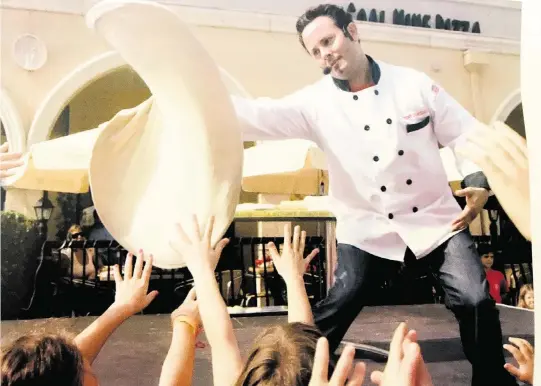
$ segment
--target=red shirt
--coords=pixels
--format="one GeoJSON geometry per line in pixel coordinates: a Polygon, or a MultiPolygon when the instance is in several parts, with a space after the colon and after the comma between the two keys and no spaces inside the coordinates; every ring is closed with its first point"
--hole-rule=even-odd
{"type": "Polygon", "coordinates": [[[486,270],[486,275],[490,290],[489,290],[491,297],[498,303],[502,302],[501,292],[508,292],[507,283],[504,276],[501,272],[491,269],[486,270]]]}

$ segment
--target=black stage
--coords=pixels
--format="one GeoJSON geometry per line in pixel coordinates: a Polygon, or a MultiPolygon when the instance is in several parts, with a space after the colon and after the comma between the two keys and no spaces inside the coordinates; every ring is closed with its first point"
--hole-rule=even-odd
{"type": "MultiPolygon", "coordinates": [[[[399,322],[404,321],[412,328],[417,330],[423,354],[436,386],[457,386],[470,384],[470,367],[463,354],[458,331],[458,326],[452,314],[441,305],[366,307],[357,318],[344,340],[368,344],[387,349],[393,332],[399,322]]],[[[169,315],[139,315],[131,318],[114,333],[99,355],[94,367],[102,385],[128,386],[143,385],[157,385],[162,363],[169,347],[171,336],[169,315]]],[[[5,342],[30,331],[43,331],[52,332],[65,331],[77,333],[90,324],[94,317],[80,317],[82,318],[29,320],[25,321],[3,321],[1,327],[2,341],[5,342]]],[[[505,340],[510,336],[525,338],[533,344],[534,328],[534,313],[530,311],[500,306],[500,313],[505,340]]],[[[246,352],[257,334],[267,326],[286,321],[286,316],[245,316],[234,318],[234,327],[242,351],[246,352]]],[[[200,386],[213,384],[210,360],[210,347],[196,349],[196,363],[193,385],[200,386]]],[[[382,368],[384,364],[366,360],[369,371],[382,368]]],[[[365,379],[365,385],[371,384],[368,375],[365,379]]],[[[201,341],[206,342],[205,337],[201,335],[201,341]]]]}

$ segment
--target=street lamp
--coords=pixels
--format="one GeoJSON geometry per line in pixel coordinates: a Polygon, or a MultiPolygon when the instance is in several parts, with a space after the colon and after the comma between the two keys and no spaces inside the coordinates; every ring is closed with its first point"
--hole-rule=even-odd
{"type": "Polygon", "coordinates": [[[47,223],[51,217],[54,206],[48,198],[48,192],[44,190],[43,197],[39,199],[34,207],[37,221],[38,219],[39,232],[41,237],[47,238],[48,229],[47,228],[47,223]]]}

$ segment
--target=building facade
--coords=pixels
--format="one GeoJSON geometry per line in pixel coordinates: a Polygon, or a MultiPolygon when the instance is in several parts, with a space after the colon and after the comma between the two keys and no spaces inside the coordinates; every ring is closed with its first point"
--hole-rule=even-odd
{"type": "MultiPolygon", "coordinates": [[[[142,79],[85,24],[84,14],[97,0],[4,0],[1,6],[0,119],[2,123],[2,141],[7,139],[14,150],[24,151],[38,142],[90,129],[109,119],[121,109],[133,107],[149,97],[150,93],[142,79]]],[[[406,3],[395,0],[367,0],[362,2],[332,2],[345,7],[358,22],[364,51],[376,59],[421,70],[433,78],[481,121],[488,123],[497,120],[505,121],[524,137],[520,89],[520,1],[506,0],[413,0],[406,3]]],[[[195,35],[223,70],[253,96],[281,97],[318,79],[322,73],[299,44],[295,31],[296,18],[307,8],[320,2],[313,0],[278,1],[274,0],[169,0],[164,2],[191,26],[195,35]]],[[[34,205],[43,193],[7,188],[4,209],[16,210],[32,217],[34,205]]],[[[257,200],[257,195],[244,194],[243,201],[257,200]]],[[[486,232],[486,224],[480,228],[478,220],[474,233],[486,232]]],[[[49,236],[54,236],[55,229],[52,225],[49,236]]]]}

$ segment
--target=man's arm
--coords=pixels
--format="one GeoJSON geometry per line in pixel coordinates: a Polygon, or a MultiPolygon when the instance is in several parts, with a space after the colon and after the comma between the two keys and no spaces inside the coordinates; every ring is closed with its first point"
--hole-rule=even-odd
{"type": "Polygon", "coordinates": [[[424,73],[421,80],[423,92],[432,116],[434,131],[438,141],[442,145],[450,148],[455,155],[457,168],[463,176],[462,188],[471,187],[483,188],[489,190],[491,190],[486,177],[478,166],[464,157],[456,151],[457,147],[464,143],[466,139],[466,135],[472,131],[480,123],[470,113],[439,85],[424,73]]]}
{"type": "Polygon", "coordinates": [[[304,139],[314,141],[313,128],[313,118],[310,93],[311,87],[309,86],[294,93],[278,99],[264,98],[248,99],[236,96],[231,96],[234,107],[240,122],[240,127],[244,141],[271,140],[298,139],[304,139]]]}

